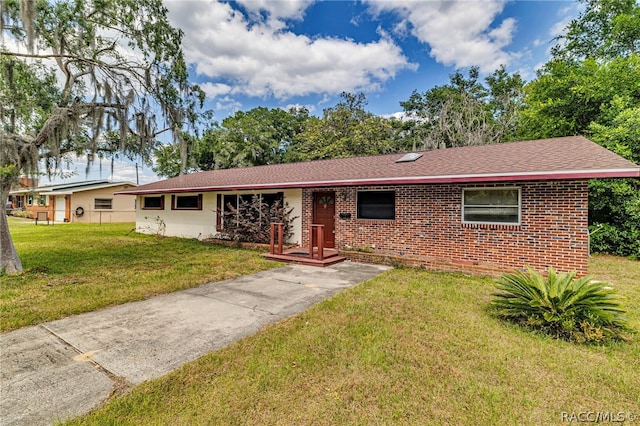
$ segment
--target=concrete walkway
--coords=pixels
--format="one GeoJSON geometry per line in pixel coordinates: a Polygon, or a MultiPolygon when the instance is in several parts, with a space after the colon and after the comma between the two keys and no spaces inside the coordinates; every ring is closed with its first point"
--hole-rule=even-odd
{"type": "Polygon", "coordinates": [[[324,268],[290,265],[227,281],[211,283],[200,287],[59,320],[0,335],[0,425],[44,425],[81,415],[100,405],[120,389],[162,376],[188,362],[257,331],[265,324],[275,322],[298,313],[341,290],[378,275],[389,267],[347,262],[324,268]]]}

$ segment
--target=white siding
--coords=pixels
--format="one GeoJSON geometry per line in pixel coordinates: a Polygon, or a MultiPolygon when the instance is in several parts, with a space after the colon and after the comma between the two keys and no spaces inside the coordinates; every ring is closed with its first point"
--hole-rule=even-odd
{"type": "MultiPolygon", "coordinates": [[[[138,196],[136,214],[136,227],[138,232],[150,234],[158,233],[167,236],[172,236],[186,238],[196,238],[200,239],[217,236],[218,232],[216,230],[217,192],[204,192],[202,202],[202,210],[171,210],[171,194],[164,195],[164,210],[143,210],[143,196],[138,196]],[[164,230],[160,229],[164,224],[164,230]]],[[[290,189],[282,191],[257,191],[263,193],[284,192],[284,200],[294,209],[292,215],[299,217],[293,222],[294,234],[289,242],[300,244],[302,233],[301,226],[302,204],[302,191],[298,189],[290,189]]],[[[236,192],[221,192],[222,195],[237,194],[253,194],[255,191],[240,191],[236,192]]]]}
{"type": "Polygon", "coordinates": [[[296,244],[301,246],[302,238],[302,189],[290,189],[284,191],[285,200],[289,205],[289,207],[293,208],[292,216],[297,217],[293,222],[293,234],[288,242],[296,244]]]}

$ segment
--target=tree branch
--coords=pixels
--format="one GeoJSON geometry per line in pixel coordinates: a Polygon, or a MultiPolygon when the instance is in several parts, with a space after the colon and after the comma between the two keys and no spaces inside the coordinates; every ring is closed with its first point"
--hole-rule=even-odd
{"type": "Polygon", "coordinates": [[[77,103],[69,107],[56,107],[49,118],[45,122],[33,141],[34,146],[39,148],[48,140],[53,137],[56,131],[64,128],[69,121],[69,117],[78,117],[89,113],[97,108],[104,108],[125,110],[128,106],[118,103],[112,103],[92,102],[90,103],[77,103]]]}

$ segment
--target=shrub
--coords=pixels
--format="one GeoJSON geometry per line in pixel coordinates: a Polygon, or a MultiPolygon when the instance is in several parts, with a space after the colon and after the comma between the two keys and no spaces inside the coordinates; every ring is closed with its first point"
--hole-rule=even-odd
{"type": "Polygon", "coordinates": [[[581,343],[588,342],[602,342],[621,339],[626,340],[624,332],[628,330],[628,324],[621,298],[607,283],[593,280],[591,276],[575,279],[576,272],[558,273],[550,267],[547,278],[531,268],[527,268],[528,272],[520,271],[502,275],[496,287],[502,292],[495,293],[496,298],[491,302],[499,317],[523,326],[541,331],[553,337],[581,343]]]}
{"type": "Polygon", "coordinates": [[[30,211],[24,210],[14,210],[12,214],[15,217],[31,219],[35,218],[34,217],[34,213],[30,211]]]}
{"type": "Polygon", "coordinates": [[[229,204],[224,214],[224,229],[221,234],[223,238],[227,238],[236,241],[268,244],[270,241],[270,224],[274,222],[284,224],[283,237],[286,242],[293,234],[291,223],[297,218],[291,216],[293,209],[289,207],[288,203],[277,200],[272,204],[264,203],[258,195],[252,197],[251,201],[241,200],[237,208],[229,204]]]}
{"type": "Polygon", "coordinates": [[[597,253],[607,253],[619,256],[626,256],[636,259],[640,258],[640,182],[636,179],[594,179],[589,182],[589,220],[591,235],[591,251],[597,253]]]}

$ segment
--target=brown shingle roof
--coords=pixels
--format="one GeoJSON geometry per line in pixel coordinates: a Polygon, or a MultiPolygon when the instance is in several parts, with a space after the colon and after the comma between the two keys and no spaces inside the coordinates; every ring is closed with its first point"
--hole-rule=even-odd
{"type": "Polygon", "coordinates": [[[391,184],[443,183],[448,182],[480,182],[516,180],[583,179],[605,177],[640,177],[640,167],[581,136],[548,139],[427,151],[415,161],[396,163],[404,154],[397,154],[324,160],[202,172],[195,173],[132,188],[120,193],[144,194],[178,192],[193,192],[223,190],[258,189],[276,189],[300,187],[391,184]]]}

